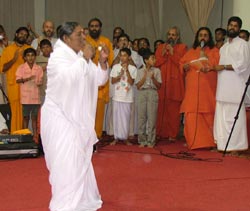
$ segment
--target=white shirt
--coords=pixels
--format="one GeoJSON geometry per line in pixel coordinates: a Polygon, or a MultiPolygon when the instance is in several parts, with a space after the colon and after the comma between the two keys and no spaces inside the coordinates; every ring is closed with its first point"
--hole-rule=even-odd
{"type": "Polygon", "coordinates": [[[44,39],[48,39],[51,43],[53,48],[57,40],[57,38],[53,38],[49,39],[44,37],[40,37],[35,39],[34,39],[31,44],[31,46],[35,49],[39,48],[38,47],[38,39],[39,41],[39,42],[44,39]]]}
{"type": "MultiPolygon", "coordinates": [[[[219,64],[224,65],[233,65],[234,71],[223,70],[218,72],[218,80],[217,85],[216,100],[218,101],[232,103],[240,103],[245,87],[245,83],[249,77],[250,71],[250,52],[248,43],[244,40],[236,36],[231,42],[227,41],[220,49],[220,60],[219,64]]],[[[245,103],[250,103],[250,93],[248,93],[245,99],[245,103]]]]}
{"type": "MultiPolygon", "coordinates": [[[[114,91],[113,96],[113,100],[120,102],[124,102],[131,103],[135,100],[133,100],[134,95],[133,86],[128,83],[128,78],[126,73],[124,72],[123,76],[122,76],[120,81],[114,84],[113,85],[114,91]]],[[[121,64],[117,64],[115,65],[114,65],[111,71],[110,76],[112,78],[119,76],[121,72],[122,67],[121,64]]],[[[134,79],[136,78],[137,71],[136,67],[129,65],[128,68],[130,74],[133,80],[134,79]]]]}

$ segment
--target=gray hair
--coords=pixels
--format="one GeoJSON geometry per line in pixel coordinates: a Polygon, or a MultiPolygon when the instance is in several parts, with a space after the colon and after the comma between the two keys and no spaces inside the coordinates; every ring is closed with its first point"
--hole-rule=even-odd
{"type": "Polygon", "coordinates": [[[176,26],[172,26],[174,27],[169,28],[168,32],[172,29],[174,29],[176,32],[178,36],[178,38],[176,42],[177,43],[181,43],[181,38],[180,29],[176,26]]]}
{"type": "Polygon", "coordinates": [[[73,32],[78,25],[79,27],[79,23],[77,22],[64,22],[61,26],[61,28],[59,30],[59,36],[60,40],[64,41],[63,38],[66,34],[66,36],[70,36],[73,32]]]}

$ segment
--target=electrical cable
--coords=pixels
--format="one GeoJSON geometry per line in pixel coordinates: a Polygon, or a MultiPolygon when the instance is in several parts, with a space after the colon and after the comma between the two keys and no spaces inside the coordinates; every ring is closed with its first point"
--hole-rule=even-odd
{"type": "Polygon", "coordinates": [[[192,161],[212,162],[221,162],[224,160],[220,158],[205,158],[195,157],[196,155],[195,153],[186,151],[182,151],[175,153],[173,153],[163,152],[163,150],[156,146],[154,149],[155,152],[149,152],[133,150],[109,149],[105,147],[110,145],[108,144],[111,142],[103,141],[102,143],[98,145],[97,152],[98,154],[98,151],[108,151],[115,152],[128,153],[143,154],[148,155],[152,155],[161,156],[173,159],[178,159],[192,161]]]}

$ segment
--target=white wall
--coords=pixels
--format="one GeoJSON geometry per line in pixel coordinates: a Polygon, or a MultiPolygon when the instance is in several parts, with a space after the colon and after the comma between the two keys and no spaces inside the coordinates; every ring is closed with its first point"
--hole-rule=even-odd
{"type": "Polygon", "coordinates": [[[250,30],[250,1],[248,0],[233,0],[233,15],[235,16],[239,16],[242,20],[243,22],[242,29],[250,30]]]}
{"type": "Polygon", "coordinates": [[[34,15],[35,13],[34,22],[34,28],[37,33],[40,34],[42,33],[42,25],[44,21],[46,18],[45,4],[45,0],[34,0],[34,15]]]}

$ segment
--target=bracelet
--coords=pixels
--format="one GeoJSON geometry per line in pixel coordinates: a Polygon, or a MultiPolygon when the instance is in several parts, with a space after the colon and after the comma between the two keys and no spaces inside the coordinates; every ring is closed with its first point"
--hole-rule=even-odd
{"type": "Polygon", "coordinates": [[[23,78],[22,79],[22,83],[24,83],[25,82],[23,78]]]}
{"type": "Polygon", "coordinates": [[[225,71],[227,69],[227,65],[226,65],[223,66],[225,71]]]}

